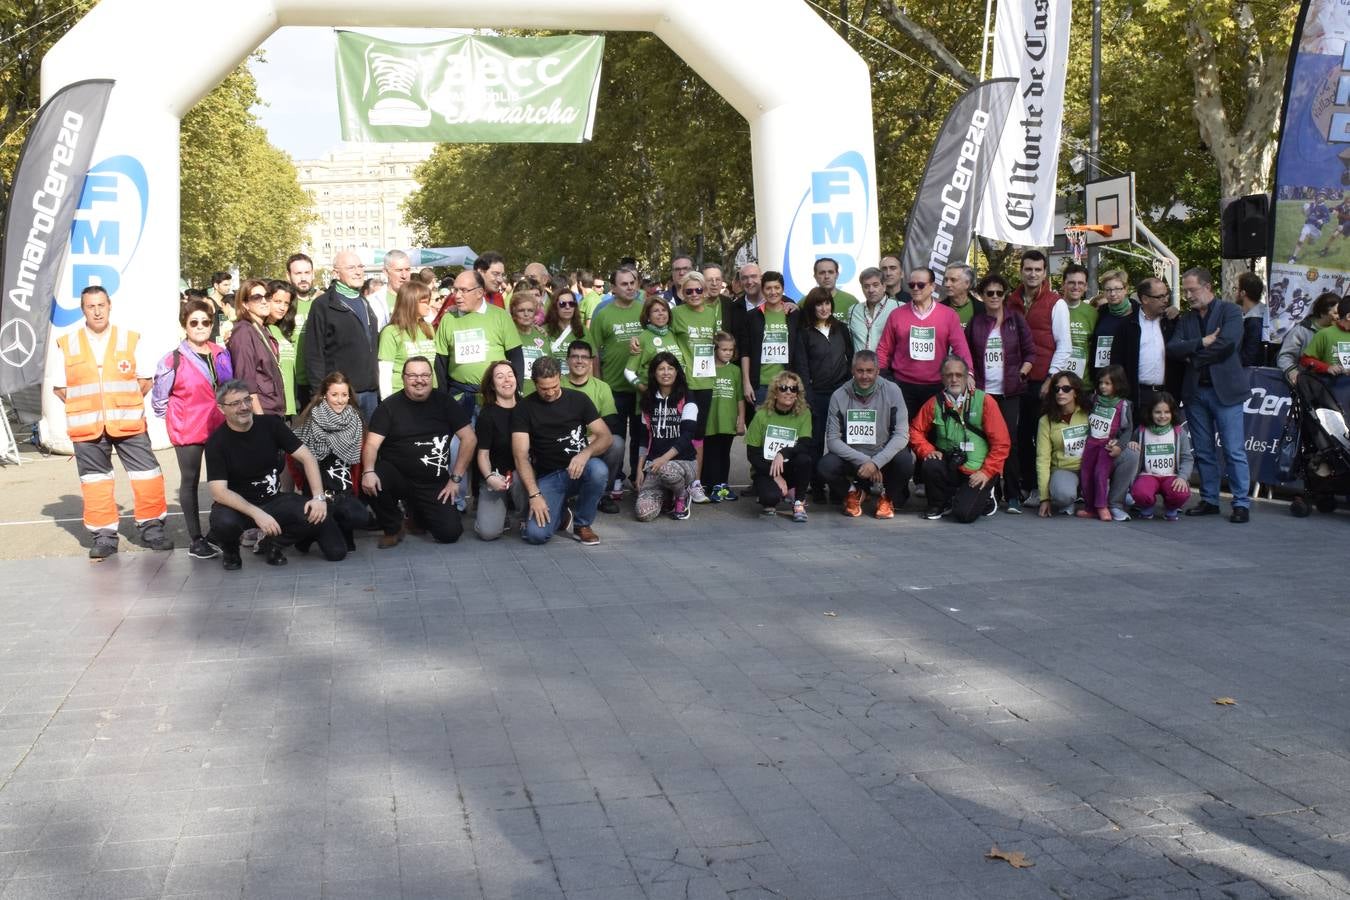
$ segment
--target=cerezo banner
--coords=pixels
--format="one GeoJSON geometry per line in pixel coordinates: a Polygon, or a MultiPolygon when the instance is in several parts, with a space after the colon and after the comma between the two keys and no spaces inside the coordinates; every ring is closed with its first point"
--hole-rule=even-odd
{"type": "Polygon", "coordinates": [[[1330,290],[1341,296],[1350,291],[1350,9],[1343,0],[1305,0],[1295,31],[1286,88],[1275,176],[1275,202],[1272,211],[1269,286],[1269,306],[1272,339],[1277,340],[1308,313],[1317,295],[1330,290]]]}
{"type": "Polygon", "coordinates": [[[992,77],[998,79],[1011,77],[1019,80],[1018,92],[1002,137],[977,218],[976,231],[984,236],[1026,247],[1048,247],[1053,243],[1057,174],[1071,15],[1071,0],[1004,0],[998,4],[992,77]]]}
{"type": "Polygon", "coordinates": [[[430,44],[401,44],[353,32],[338,31],[336,62],[341,129],[343,140],[378,142],[535,142],[578,143],[591,138],[600,79],[604,37],[579,35],[523,38],[459,36],[430,44]]]}
{"type": "Polygon", "coordinates": [[[56,287],[71,238],[77,206],[85,202],[84,185],[112,87],[113,80],[90,80],[74,83],[57,92],[39,111],[17,162],[7,211],[0,306],[0,394],[10,394],[39,383],[42,379],[56,287]]]}
{"type": "Polygon", "coordinates": [[[1017,79],[1007,78],[982,83],[972,88],[953,105],[935,142],[911,212],[904,243],[903,271],[907,273],[919,267],[930,267],[940,282],[949,263],[964,261],[970,243],[974,219],[1017,87],[1017,79]]]}

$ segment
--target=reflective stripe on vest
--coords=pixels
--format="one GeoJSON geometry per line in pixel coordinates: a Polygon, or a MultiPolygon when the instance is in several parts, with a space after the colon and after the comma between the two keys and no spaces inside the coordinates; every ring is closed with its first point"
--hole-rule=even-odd
{"type": "Polygon", "coordinates": [[[144,403],[139,382],[135,377],[135,354],[137,334],[112,327],[101,368],[106,377],[100,377],[100,367],[94,357],[92,348],[83,329],[57,340],[66,361],[66,414],[68,435],[73,442],[96,440],[105,432],[111,437],[125,437],[144,432],[144,403]]]}

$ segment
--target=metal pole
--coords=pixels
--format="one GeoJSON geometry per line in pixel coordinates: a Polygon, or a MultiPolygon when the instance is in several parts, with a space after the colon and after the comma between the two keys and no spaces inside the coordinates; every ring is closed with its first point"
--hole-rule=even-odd
{"type": "Polygon", "coordinates": [[[980,67],[980,80],[983,81],[987,78],[986,69],[990,36],[990,25],[993,0],[986,0],[986,4],[983,30],[982,35],[982,49],[980,67]]]}
{"type": "MultiPolygon", "coordinates": [[[[1100,116],[1101,36],[1101,0],[1092,0],[1092,46],[1090,96],[1090,127],[1088,160],[1085,168],[1086,180],[1091,181],[1099,176],[1098,158],[1099,148],[1100,116]]],[[[1089,291],[1096,291],[1099,256],[1096,246],[1089,246],[1087,256],[1088,281],[1089,291]]],[[[1085,209],[1085,224],[1091,217],[1091,213],[1085,209]]]]}

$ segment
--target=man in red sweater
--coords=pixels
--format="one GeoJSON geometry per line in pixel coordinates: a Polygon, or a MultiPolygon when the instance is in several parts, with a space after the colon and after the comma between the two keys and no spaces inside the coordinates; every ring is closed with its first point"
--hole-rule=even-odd
{"type": "Polygon", "coordinates": [[[934,292],[936,274],[926,266],[911,271],[908,282],[912,301],[895,309],[887,320],[877,347],[877,354],[883,375],[892,379],[900,387],[912,420],[922,406],[943,389],[941,373],[944,360],[953,355],[964,361],[968,370],[971,363],[969,346],[958,314],[951,308],[937,303],[934,292]]]}
{"type": "Polygon", "coordinates": [[[1021,484],[1035,485],[1035,444],[1041,403],[1050,383],[1048,375],[1069,369],[1072,341],[1068,306],[1050,285],[1047,257],[1040,250],[1032,249],[1024,252],[1021,259],[1021,285],[1006,299],[1006,305],[1022,314],[1030,326],[1036,350],[1036,360],[1027,376],[1026,387],[1022,395],[1018,433],[1015,437],[1018,443],[1021,484]]]}

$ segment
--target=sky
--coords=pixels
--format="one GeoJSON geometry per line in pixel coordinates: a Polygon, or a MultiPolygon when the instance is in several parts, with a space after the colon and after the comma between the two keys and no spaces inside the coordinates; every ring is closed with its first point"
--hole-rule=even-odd
{"type": "MultiPolygon", "coordinates": [[[[256,108],[260,125],[267,131],[271,142],[297,160],[313,159],[341,145],[337,107],[334,59],[336,43],[334,29],[326,27],[292,27],[279,28],[262,46],[266,61],[250,63],[264,106],[256,108]]],[[[370,28],[360,32],[409,43],[430,42],[461,31],[440,29],[370,28]]]]}

